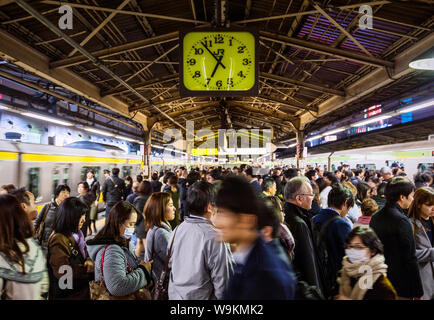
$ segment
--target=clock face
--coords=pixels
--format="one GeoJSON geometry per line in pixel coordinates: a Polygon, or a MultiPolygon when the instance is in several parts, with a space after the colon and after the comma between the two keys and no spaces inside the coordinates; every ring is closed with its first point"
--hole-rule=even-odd
{"type": "Polygon", "coordinates": [[[205,32],[190,32],[185,35],[182,41],[182,57],[183,71],[182,78],[184,87],[191,91],[213,91],[217,92],[232,91],[247,91],[252,89],[255,84],[256,76],[256,65],[255,38],[251,32],[236,31],[218,32],[219,31],[205,32]]]}

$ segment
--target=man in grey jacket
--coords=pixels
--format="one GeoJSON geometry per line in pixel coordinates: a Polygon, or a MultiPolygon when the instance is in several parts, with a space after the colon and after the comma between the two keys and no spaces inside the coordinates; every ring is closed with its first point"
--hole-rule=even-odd
{"type": "Polygon", "coordinates": [[[204,181],[193,184],[189,189],[187,195],[187,208],[189,215],[177,228],[176,235],[174,231],[169,242],[169,247],[173,239],[172,255],[169,264],[171,268],[171,273],[169,283],[169,300],[203,300],[222,299],[224,292],[233,273],[233,258],[228,244],[217,240],[217,230],[211,221],[215,209],[214,204],[216,193],[216,186],[204,181]]]}

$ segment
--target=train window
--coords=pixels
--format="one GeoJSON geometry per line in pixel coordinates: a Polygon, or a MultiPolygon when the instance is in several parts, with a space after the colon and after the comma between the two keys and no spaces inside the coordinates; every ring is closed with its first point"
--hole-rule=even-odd
{"type": "Polygon", "coordinates": [[[364,168],[374,170],[376,170],[376,165],[374,164],[358,164],[357,163],[356,168],[364,168]]]}
{"type": "Polygon", "coordinates": [[[40,168],[30,168],[28,172],[28,191],[34,194],[35,198],[38,198],[40,194],[39,193],[40,170],[40,168]]]}
{"type": "Polygon", "coordinates": [[[64,168],[63,177],[63,183],[64,185],[68,185],[69,175],[69,168],[64,168]]]}
{"type": "Polygon", "coordinates": [[[128,176],[131,176],[132,172],[132,166],[123,166],[122,169],[122,178],[124,178],[128,176]]]}
{"type": "Polygon", "coordinates": [[[419,163],[417,166],[418,172],[422,172],[427,170],[431,167],[434,167],[434,163],[419,163]]]}
{"type": "Polygon", "coordinates": [[[100,175],[100,167],[96,167],[86,166],[81,168],[81,181],[86,181],[87,177],[87,173],[89,170],[93,170],[94,171],[96,180],[99,181],[100,175]]]}
{"type": "Polygon", "coordinates": [[[55,192],[55,190],[59,184],[60,174],[60,169],[56,167],[53,170],[53,196],[55,192]]]}

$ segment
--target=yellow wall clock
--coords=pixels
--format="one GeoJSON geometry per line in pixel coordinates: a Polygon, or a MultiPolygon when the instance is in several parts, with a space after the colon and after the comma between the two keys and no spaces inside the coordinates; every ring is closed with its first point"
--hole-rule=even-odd
{"type": "Polygon", "coordinates": [[[257,35],[252,31],[223,29],[221,30],[198,30],[186,32],[180,32],[180,96],[256,96],[258,93],[258,61],[259,57],[258,50],[257,35]]]}

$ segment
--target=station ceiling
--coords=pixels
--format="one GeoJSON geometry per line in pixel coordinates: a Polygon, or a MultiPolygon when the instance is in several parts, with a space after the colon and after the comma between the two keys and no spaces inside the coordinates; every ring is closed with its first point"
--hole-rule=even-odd
{"type": "Polygon", "coordinates": [[[185,125],[186,120],[194,120],[196,129],[207,127],[213,130],[221,128],[272,128],[275,142],[293,137],[298,129],[307,133],[365,108],[374,100],[389,99],[406,91],[433,81],[426,72],[414,71],[407,66],[410,61],[434,46],[433,19],[433,6],[431,1],[363,1],[256,0],[227,1],[227,19],[231,26],[254,26],[260,30],[260,90],[258,97],[228,98],[223,102],[218,98],[193,97],[184,99],[179,96],[178,40],[180,28],[209,26],[213,21],[216,1],[205,0],[148,1],[126,0],[112,1],[92,0],[76,0],[65,3],[57,1],[25,1],[56,26],[61,15],[58,11],[60,5],[67,4],[74,8],[73,30],[63,30],[108,69],[130,86],[126,88],[111,74],[96,65],[38,20],[15,1],[0,0],[0,56],[21,67],[119,114],[159,130],[185,125]],[[365,4],[373,8],[373,29],[359,29],[359,7],[365,4]],[[230,122],[225,115],[224,109],[228,110],[230,122]]]}

